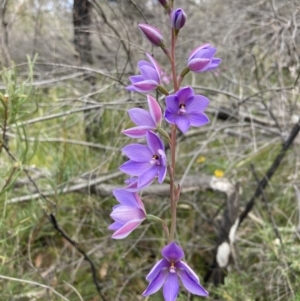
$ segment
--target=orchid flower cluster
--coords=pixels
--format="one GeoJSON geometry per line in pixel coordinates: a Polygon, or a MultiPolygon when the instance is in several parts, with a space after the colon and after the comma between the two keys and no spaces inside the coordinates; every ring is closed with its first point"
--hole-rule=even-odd
{"type": "Polygon", "coordinates": [[[131,85],[127,87],[127,91],[146,93],[149,110],[134,108],[128,110],[129,117],[136,126],[123,130],[123,134],[133,138],[145,138],[146,144],[133,143],[126,146],[121,151],[130,159],[120,166],[120,170],[130,177],[126,182],[127,187],[114,190],[113,193],[119,204],[114,207],[111,216],[115,222],[108,227],[114,231],[112,238],[117,239],[124,239],[145,220],[158,220],[162,222],[163,228],[167,236],[168,243],[161,252],[163,258],[156,263],[146,278],[149,284],[142,296],[151,295],[163,287],[163,294],[165,301],[175,301],[179,293],[180,283],[191,293],[200,296],[207,296],[208,292],[202,287],[198,277],[190,267],[183,261],[184,253],[181,247],[173,241],[176,229],[176,210],[180,194],[180,186],[175,184],[176,142],[176,132],[178,128],[184,135],[191,126],[200,127],[208,123],[209,119],[204,112],[210,101],[205,96],[196,94],[192,88],[188,86],[180,88],[185,75],[189,72],[201,73],[217,68],[222,60],[214,57],[216,49],[209,44],[202,45],[193,50],[188,58],[186,68],[177,76],[175,57],[175,46],[180,31],[186,22],[186,15],[182,8],[173,9],[173,1],[159,0],[160,4],[164,7],[169,16],[171,32],[171,44],[169,48],[165,45],[161,32],[156,28],[147,24],[138,24],[140,30],[151,44],[162,49],[170,62],[174,91],[170,92],[163,86],[163,73],[159,64],[150,54],[146,53],[147,60],[142,60],[137,63],[141,75],[130,76],[131,85]],[[171,223],[170,230],[160,218],[146,213],[144,205],[138,193],[157,179],[158,183],[163,183],[168,176],[170,186],[171,223]],[[163,94],[165,99],[164,113],[161,106],[155,98],[148,93],[158,91],[163,94]],[[171,157],[169,162],[165,150],[163,139],[166,139],[170,146],[171,157]],[[163,118],[171,127],[170,135],[162,127],[163,118]]]}

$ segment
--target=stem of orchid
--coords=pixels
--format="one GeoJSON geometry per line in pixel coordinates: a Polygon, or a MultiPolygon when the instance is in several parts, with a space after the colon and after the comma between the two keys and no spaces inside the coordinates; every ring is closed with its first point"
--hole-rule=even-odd
{"type": "MultiPolygon", "coordinates": [[[[175,189],[174,181],[175,177],[175,172],[176,150],[176,125],[172,125],[171,140],[170,146],[171,150],[171,165],[169,170],[170,176],[170,194],[171,216],[172,214],[171,221],[171,226],[170,230],[169,243],[173,241],[176,229],[176,225],[177,213],[176,211],[177,207],[177,202],[176,198],[179,198],[176,196],[175,189]]],[[[175,50],[176,38],[174,30],[172,30],[171,54],[172,62],[171,60],[172,72],[173,82],[174,88],[174,92],[177,92],[178,88],[177,76],[176,73],[175,54],[175,50]]],[[[172,6],[173,2],[172,0],[171,2],[171,6],[172,6]]]]}
{"type": "Polygon", "coordinates": [[[171,142],[171,158],[170,179],[170,195],[171,209],[171,213],[172,217],[171,218],[171,226],[170,230],[169,243],[173,241],[176,229],[176,225],[177,213],[176,211],[177,207],[177,203],[175,189],[174,181],[175,175],[175,170],[176,150],[176,125],[172,125],[171,142]]]}

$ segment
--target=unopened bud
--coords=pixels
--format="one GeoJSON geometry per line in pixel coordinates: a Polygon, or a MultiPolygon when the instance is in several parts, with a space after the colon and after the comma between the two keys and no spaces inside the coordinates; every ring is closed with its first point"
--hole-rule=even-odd
{"type": "Polygon", "coordinates": [[[163,37],[158,29],[154,27],[147,24],[139,24],[138,26],[147,39],[155,46],[161,47],[165,46],[163,44],[163,37]]]}
{"type": "Polygon", "coordinates": [[[171,27],[176,30],[179,31],[184,25],[186,21],[186,15],[183,9],[179,8],[173,11],[172,12],[170,17],[171,21],[171,27]]]}

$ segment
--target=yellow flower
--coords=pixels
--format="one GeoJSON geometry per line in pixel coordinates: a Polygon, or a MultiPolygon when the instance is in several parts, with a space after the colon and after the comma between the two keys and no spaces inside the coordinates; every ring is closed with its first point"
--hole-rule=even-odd
{"type": "Polygon", "coordinates": [[[221,170],[218,169],[214,171],[214,173],[215,177],[220,178],[222,178],[224,176],[224,172],[225,171],[221,170]]]}
{"type": "Polygon", "coordinates": [[[204,162],[205,162],[206,158],[204,156],[200,156],[198,157],[196,162],[200,164],[204,162]]]}

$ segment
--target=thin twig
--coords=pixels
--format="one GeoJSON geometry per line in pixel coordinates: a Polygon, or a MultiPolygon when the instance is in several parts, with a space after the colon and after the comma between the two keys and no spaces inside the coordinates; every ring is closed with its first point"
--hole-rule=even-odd
{"type": "Polygon", "coordinates": [[[100,296],[104,301],[106,300],[101,291],[102,290],[97,277],[97,274],[95,266],[93,262],[86,253],[80,246],[80,245],[69,237],[59,226],[57,221],[55,217],[51,212],[48,216],[54,228],[78,251],[90,265],[92,273],[93,281],[100,296]]]}

